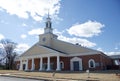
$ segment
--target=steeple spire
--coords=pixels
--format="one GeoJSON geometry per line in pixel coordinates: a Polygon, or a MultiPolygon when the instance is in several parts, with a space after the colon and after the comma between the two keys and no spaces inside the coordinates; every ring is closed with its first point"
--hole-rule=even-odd
{"type": "Polygon", "coordinates": [[[46,19],[46,26],[44,30],[45,33],[52,33],[52,24],[50,16],[48,11],[48,17],[46,19]]]}
{"type": "Polygon", "coordinates": [[[50,18],[49,11],[48,12],[48,18],[50,18]]]}
{"type": "Polygon", "coordinates": [[[46,19],[46,27],[50,27],[51,29],[51,19],[49,15],[49,11],[48,13],[48,17],[46,19]]]}

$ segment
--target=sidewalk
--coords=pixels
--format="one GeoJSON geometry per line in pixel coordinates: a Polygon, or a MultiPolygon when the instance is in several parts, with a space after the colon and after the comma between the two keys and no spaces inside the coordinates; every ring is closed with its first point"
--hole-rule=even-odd
{"type": "MultiPolygon", "coordinates": [[[[13,74],[0,74],[0,76],[9,77],[23,78],[28,79],[40,80],[51,81],[85,81],[87,80],[78,79],[74,79],[74,80],[70,78],[62,78],[48,77],[41,77],[33,76],[35,77],[31,76],[26,76],[13,74]]],[[[92,80],[95,81],[97,80],[92,80]]]]}
{"type": "Polygon", "coordinates": [[[58,73],[48,72],[26,72],[22,71],[8,70],[0,70],[0,75],[3,76],[12,77],[27,78],[40,80],[51,81],[49,80],[54,81],[120,81],[120,78],[115,75],[116,74],[110,73],[90,73],[90,77],[89,79],[87,73],[82,72],[84,73],[71,73],[69,72],[65,73],[61,72],[63,73],[57,72],[58,73]]]}

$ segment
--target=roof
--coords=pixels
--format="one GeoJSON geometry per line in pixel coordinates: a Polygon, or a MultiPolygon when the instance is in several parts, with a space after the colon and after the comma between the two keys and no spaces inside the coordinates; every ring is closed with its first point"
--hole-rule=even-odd
{"type": "Polygon", "coordinates": [[[110,57],[113,59],[120,59],[120,55],[111,55],[110,57]]]}
{"type": "Polygon", "coordinates": [[[97,54],[101,54],[101,52],[96,50],[91,49],[78,45],[77,45],[70,43],[66,42],[56,39],[53,38],[51,42],[51,45],[50,46],[44,45],[40,45],[40,42],[39,42],[34,45],[29,49],[21,55],[21,57],[28,56],[32,56],[30,55],[36,56],[42,54],[42,55],[45,54],[56,54],[67,55],[65,56],[69,55],[67,56],[71,55],[69,56],[73,55],[73,56],[77,54],[78,55],[86,55],[97,54]]]}
{"type": "Polygon", "coordinates": [[[54,50],[58,50],[64,53],[69,55],[70,54],[83,54],[87,53],[88,54],[93,53],[93,52],[97,54],[101,54],[101,52],[96,50],[91,49],[78,45],[66,42],[56,39],[53,39],[52,42],[51,48],[56,49],[54,50]]]}
{"type": "Polygon", "coordinates": [[[57,51],[44,46],[40,45],[38,44],[40,43],[37,43],[34,45],[29,49],[21,55],[21,57],[26,56],[34,55],[47,54],[51,54],[49,53],[53,54],[52,53],[56,54],[61,53],[57,51]]]}

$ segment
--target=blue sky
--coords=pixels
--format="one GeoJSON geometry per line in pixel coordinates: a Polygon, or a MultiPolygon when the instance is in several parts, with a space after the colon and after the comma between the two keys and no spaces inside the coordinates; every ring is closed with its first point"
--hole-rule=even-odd
{"type": "Polygon", "coordinates": [[[83,46],[94,49],[100,50],[109,55],[114,54],[120,54],[120,39],[119,35],[120,27],[120,0],[0,0],[0,39],[10,39],[15,42],[18,43],[17,48],[16,50],[20,53],[26,50],[38,41],[38,35],[43,33],[43,29],[45,26],[45,20],[47,16],[48,10],[52,19],[52,26],[54,29],[54,33],[58,35],[59,35],[58,39],[69,42],[74,44],[77,43],[81,44],[83,46]]]}

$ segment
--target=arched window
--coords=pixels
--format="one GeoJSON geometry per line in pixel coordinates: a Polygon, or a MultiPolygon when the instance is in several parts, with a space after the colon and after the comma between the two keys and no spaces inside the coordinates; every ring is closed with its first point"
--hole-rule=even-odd
{"type": "Polygon", "coordinates": [[[61,60],[60,65],[61,69],[64,69],[64,62],[62,61],[61,60]]]}
{"type": "Polygon", "coordinates": [[[95,68],[95,61],[92,59],[90,59],[88,63],[89,64],[89,68],[95,68]]]}

